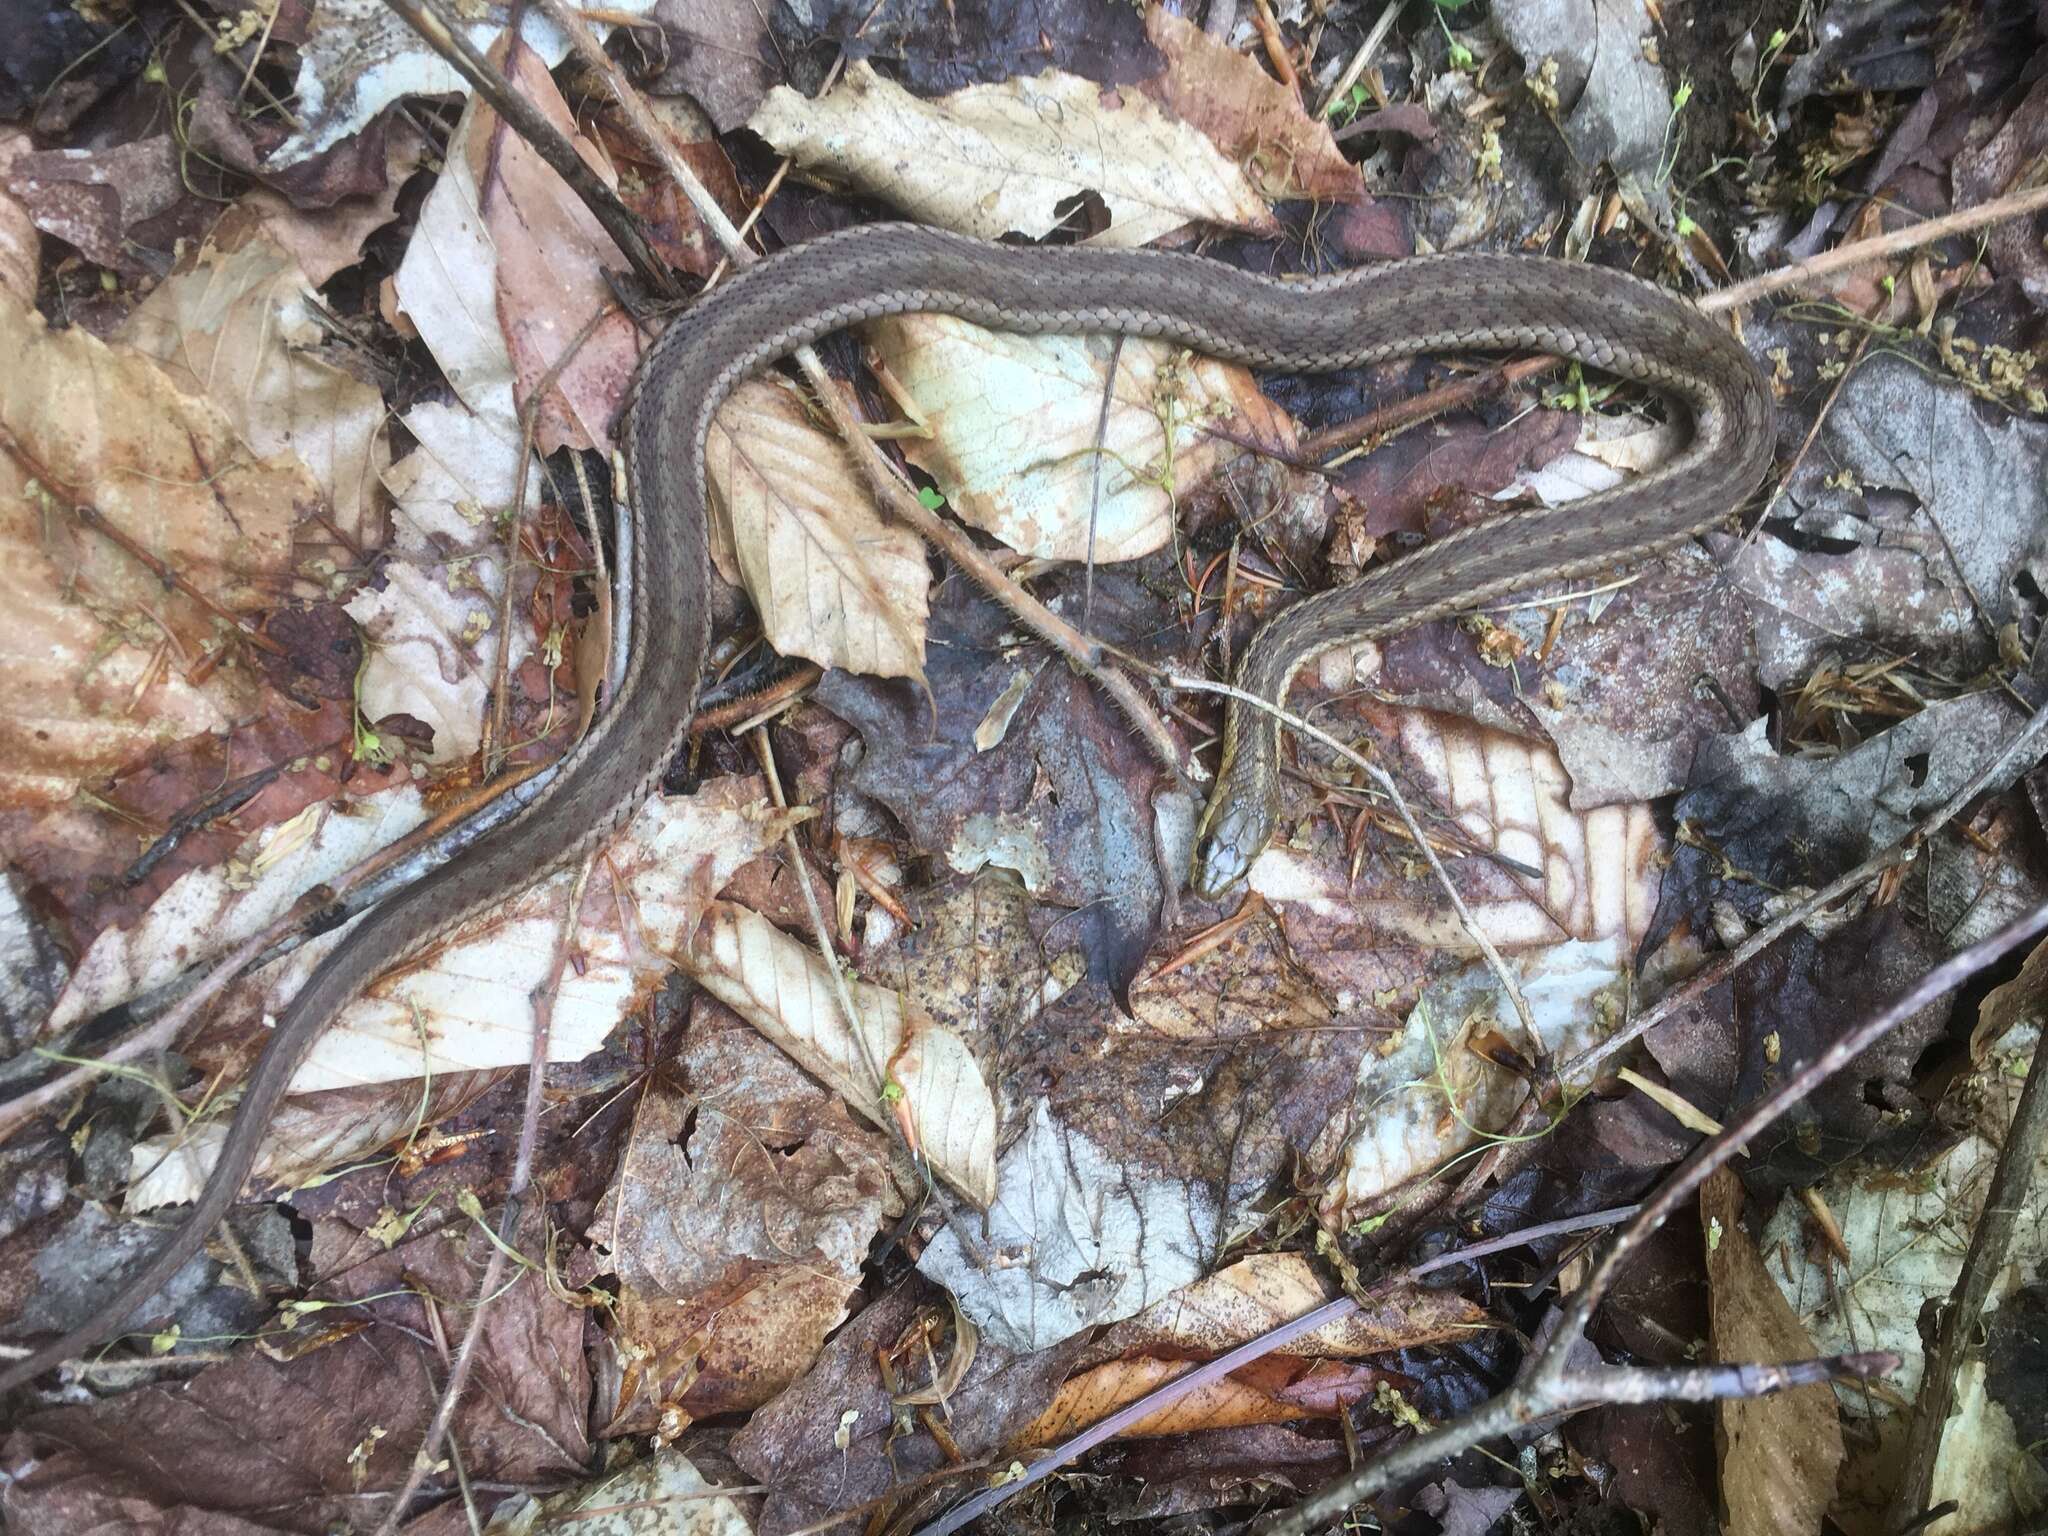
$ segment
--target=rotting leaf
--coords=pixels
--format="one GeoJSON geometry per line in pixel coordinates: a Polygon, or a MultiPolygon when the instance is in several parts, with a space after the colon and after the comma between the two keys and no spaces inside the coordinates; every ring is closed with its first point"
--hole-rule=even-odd
{"type": "Polygon", "coordinates": [[[874,676],[916,678],[923,673],[928,570],[922,543],[909,529],[885,523],[849,453],[812,419],[793,385],[761,379],[742,384],[715,416],[706,449],[707,473],[729,529],[729,545],[741,582],[753,600],[769,642],[779,653],[874,676]]]}
{"type": "Polygon", "coordinates": [[[1043,1097],[1029,1100],[1024,1126],[995,1169],[993,1198],[985,1215],[970,1227],[974,1252],[950,1226],[933,1238],[920,1261],[921,1272],[949,1288],[985,1336],[1011,1350],[1044,1350],[1094,1326],[1126,1318],[1193,1280],[1209,1263],[1219,1237],[1220,1210],[1214,1193],[1199,1182],[1166,1176],[1124,1160],[1077,1125],[1056,1121],[1043,1097]]]}
{"type": "Polygon", "coordinates": [[[79,785],[158,742],[224,727],[254,705],[246,673],[209,664],[236,641],[226,619],[267,607],[286,574],[296,516],[322,499],[303,466],[289,456],[260,459],[243,446],[217,406],[181,392],[153,361],[75,328],[56,333],[17,300],[0,297],[0,355],[11,360],[0,382],[0,550],[0,608],[8,617],[0,654],[9,682],[1,739],[0,789],[12,803],[62,803],[79,785]],[[77,521],[73,509],[83,503],[148,555],[154,568],[77,521]],[[206,600],[165,589],[166,570],[206,600]]]}
{"type": "Polygon", "coordinates": [[[966,1045],[896,991],[847,979],[865,1042],[852,1035],[829,978],[815,952],[746,909],[715,902],[688,962],[695,979],[842,1096],[855,1113],[883,1127],[898,1116],[935,1174],[980,1207],[995,1195],[995,1104],[978,1064],[966,1045]]]}
{"type": "Polygon", "coordinates": [[[773,90],[748,126],[814,175],[888,201],[918,221],[994,239],[1013,232],[1041,238],[1062,223],[1064,204],[1083,194],[1098,194],[1111,215],[1106,243],[1138,247],[1195,221],[1272,233],[1273,218],[1241,172],[1208,139],[1133,92],[1106,99],[1094,82],[1053,71],[996,84],[971,86],[936,101],[922,101],[883,77],[864,60],[854,63],[833,91],[813,101],[782,85],[773,90]]]}
{"type": "Polygon", "coordinates": [[[646,1431],[659,1407],[676,1405],[699,1417],[753,1408],[775,1396],[807,1369],[827,1334],[843,1320],[869,1244],[882,1225],[889,1147],[879,1133],[856,1126],[839,1100],[820,1089],[772,1045],[708,999],[695,1008],[678,1066],[687,1088],[657,1078],[640,1101],[603,1222],[588,1237],[608,1247],[623,1288],[614,1343],[625,1363],[643,1365],[635,1400],[616,1402],[608,1434],[646,1431]],[[684,1387],[670,1384],[682,1358],[693,1372],[684,1387]]]}
{"type": "MultiPolygon", "coordinates": [[[[371,644],[356,688],[361,709],[369,719],[400,712],[427,723],[435,734],[428,763],[444,765],[471,758],[481,743],[486,703],[498,670],[499,619],[506,549],[500,517],[513,501],[519,463],[519,435],[509,418],[437,402],[422,402],[403,418],[418,446],[385,473],[385,485],[397,501],[392,546],[400,557],[387,565],[382,586],[360,588],[346,605],[371,644]]],[[[533,653],[533,638],[527,625],[513,624],[509,672],[533,653]]],[[[529,476],[527,509],[538,506],[539,488],[529,476]]],[[[538,575],[528,563],[521,572],[529,582],[538,575]]]]}

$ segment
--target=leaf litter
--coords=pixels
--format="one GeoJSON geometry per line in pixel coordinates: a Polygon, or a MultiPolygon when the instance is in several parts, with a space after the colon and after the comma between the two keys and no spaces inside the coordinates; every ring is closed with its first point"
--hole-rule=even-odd
{"type": "MultiPolygon", "coordinates": [[[[237,1219],[266,1285],[331,1306],[217,1358],[266,1314],[198,1258],[141,1320],[203,1366],[188,1382],[23,1403],[8,1499],[27,1530],[104,1523],[133,1503],[219,1528],[312,1529],[379,1518],[437,1402],[442,1309],[468,1306],[509,1174],[535,995],[553,1014],[531,1267],[494,1299],[453,1436],[508,1531],[548,1517],[509,1489],[557,1487],[647,1436],[553,1513],[668,1498],[686,1524],[775,1532],[863,1514],[905,1530],[1189,1368],[1347,1293],[1363,1310],[1140,1416],[1040,1513],[1222,1519],[1463,1414],[1507,1377],[1574,1251],[1554,1236],[1392,1292],[1364,1291],[1420,1254],[1632,1199],[1695,1141],[1884,997],[2042,899],[2037,753],[1993,776],[1907,875],[1790,933],[1653,1033],[1629,1070],[1554,1075],[1752,928],[1906,835],[1981,772],[2039,704],[2038,253],[2016,225],[1831,281],[1743,323],[1781,394],[1780,466],[1761,517],[1639,571],[1324,658],[1292,702],[1393,769],[1474,925],[1469,933],[1376,787],[1306,744],[1289,762],[1282,828],[1240,908],[1180,894],[1193,798],[1001,607],[933,564],[787,384],[750,384],[713,429],[724,634],[824,666],[824,682],[765,725],[778,784],[744,743],[710,731],[594,867],[563,950],[564,875],[485,913],[356,1002],[305,1067],[262,1167],[311,1230],[237,1219]],[[804,911],[819,896],[851,1022],[804,911]],[[225,1423],[270,1426],[260,1476],[225,1423]],[[1505,952],[1513,993],[1475,958],[1474,932],[1505,952]]],[[[543,762],[575,728],[602,529],[575,526],[640,348],[610,238],[504,125],[381,8],[326,1],[151,78],[123,49],[81,61],[70,99],[190,90],[192,140],[130,127],[87,143],[47,113],[0,183],[55,265],[1,301],[22,362],[0,391],[12,514],[4,824],[11,871],[72,967],[54,1012],[9,1027],[51,1044],[229,950],[477,781],[492,693],[509,686],[513,756],[543,762]],[[523,507],[521,412],[544,383],[523,507]]],[[[1711,282],[1884,229],[1881,201],[1932,214],[2006,190],[2038,140],[2040,88],[2018,89],[2011,19],[1990,8],[1929,52],[1894,4],[1753,22],[1632,5],[1542,3],[1410,16],[1369,52],[1364,8],[1267,9],[1207,32],[1159,7],[1113,23],[1049,7],[1030,38],[965,7],[941,46],[885,6],[830,88],[809,71],[839,19],[659,5],[627,49],[703,105],[724,139],[665,102],[672,134],[772,247],[864,215],[852,200],[966,232],[1150,244],[1205,229],[1214,256],[1289,275],[1359,250],[1530,246],[1711,282]]],[[[1657,463],[1667,434],[1578,379],[1515,387],[1320,475],[1294,461],[1304,442],[1444,364],[1303,387],[1132,342],[1012,338],[920,318],[867,331],[907,462],[1057,614],[1134,657],[1189,670],[1230,655],[1294,591],[1485,514],[1487,498],[1565,500],[1657,463]]],[[[1610,1361],[1776,1360],[1882,1346],[1904,1357],[1887,1386],[1696,1405],[1619,1405],[1521,1440],[1523,1478],[1468,1468],[1406,1494],[1415,1519],[1477,1532],[1521,1499],[1553,1518],[1715,1499],[1730,1530],[1855,1528],[1894,1496],[1875,1445],[1911,1408],[1921,1308],[1952,1290],[2039,1019],[2009,982],[1973,1044],[1974,1000],[1929,1009],[1758,1142],[1655,1257],[1705,1301],[1691,1322],[1647,1286],[1608,1303],[1610,1361]]],[[[230,987],[174,1059],[106,1086],[4,1151],[21,1197],[0,1261],[45,1287],[10,1338],[83,1317],[73,1281],[149,1244],[70,1188],[143,1212],[190,1198],[263,1027],[331,939],[315,939],[230,987]],[[187,1088],[173,1132],[149,1134],[164,1092],[187,1088]]],[[[702,276],[719,257],[543,25],[509,49],[496,14],[468,22],[589,165],[662,221],[660,246],[702,276]]],[[[2007,1356],[1960,1392],[1952,1464],[1997,1469],[1926,1490],[1990,1521],[2038,1483],[2007,1356]]],[[[1991,1339],[2012,1339],[2031,1291],[2004,1286],[1991,1339]]]]}

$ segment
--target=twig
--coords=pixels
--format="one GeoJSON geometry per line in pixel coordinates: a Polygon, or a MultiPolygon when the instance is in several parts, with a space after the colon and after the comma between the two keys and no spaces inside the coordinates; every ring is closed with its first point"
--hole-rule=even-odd
{"type": "MultiPolygon", "coordinates": [[[[1090,1425],[1029,1465],[1020,1477],[981,1492],[918,1530],[914,1536],[948,1536],[1107,1440],[1200,1389],[1302,1337],[1351,1317],[1364,1303],[1346,1295],[1318,1307],[1188,1371],[1090,1425]]],[[[1634,1211],[1633,1207],[1587,1214],[1518,1231],[1427,1260],[1376,1284],[1368,1296],[1381,1297],[1434,1271],[1576,1231],[1610,1225],[1634,1211]]]]}
{"type": "Polygon", "coordinates": [[[1841,1037],[1810,1064],[1792,1064],[1782,1082],[1718,1134],[1701,1144],[1663,1183],[1610,1245],[1585,1284],[1564,1306],[1546,1344],[1521,1382],[1466,1418],[1436,1430],[1336,1480],[1271,1523],[1258,1527],[1258,1536],[1301,1536],[1407,1477],[1451,1459],[1476,1444],[1535,1421],[1577,1401],[1569,1353],[1634,1250],[1697,1192],[1703,1181],[1819,1085],[1934,1000],[2048,927],[2048,903],[1937,966],[1892,1004],[1841,1037]]]}
{"type": "Polygon", "coordinates": [[[391,1499],[375,1536],[397,1536],[413,1499],[431,1473],[476,1360],[492,1302],[501,1294],[508,1253],[514,1251],[525,1195],[531,1183],[555,1000],[577,937],[578,919],[595,854],[583,858],[573,883],[549,978],[533,994],[533,1027],[520,1135],[496,1241],[489,1243],[489,1253],[455,1360],[445,1383],[434,1416],[411,1463],[405,1483],[391,1499]]]}
{"type": "Polygon", "coordinates": [[[1901,252],[1920,248],[1949,236],[1967,232],[2048,207],[2048,186],[2010,194],[1882,236],[1852,243],[1700,297],[1698,307],[1709,315],[1736,309],[1762,297],[1811,280],[1871,263],[1901,252]]]}
{"type": "Polygon", "coordinates": [[[1702,969],[1610,1037],[1586,1049],[1559,1070],[1566,1081],[1587,1081],[1603,1062],[1724,979],[1816,913],[1892,869],[1911,862],[1929,839],[1986,789],[2007,775],[2027,771],[2018,764],[2029,752],[2038,756],[2048,729],[2048,707],[2037,710],[2004,747],[1945,802],[1907,834],[1757,930],[1734,949],[1702,969]]]}
{"type": "Polygon", "coordinates": [[[678,293],[673,278],[648,245],[636,219],[532,101],[514,90],[504,76],[471,42],[459,23],[445,12],[440,0],[386,0],[387,5],[420,35],[436,53],[453,67],[581,198],[644,282],[657,292],[669,295],[678,293]]]}

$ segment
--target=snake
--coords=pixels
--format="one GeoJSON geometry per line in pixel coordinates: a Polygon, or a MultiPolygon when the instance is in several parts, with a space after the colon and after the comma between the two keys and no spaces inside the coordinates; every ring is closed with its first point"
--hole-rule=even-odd
{"type": "MultiPolygon", "coordinates": [[[[1683,448],[1657,470],[1560,508],[1528,507],[1458,530],[1347,584],[1302,600],[1262,626],[1239,660],[1237,687],[1279,704],[1298,670],[1319,654],[1466,610],[1514,590],[1652,556],[1723,520],[1758,484],[1775,450],[1769,387],[1732,332],[1654,283],[1580,262],[1480,251],[1431,254],[1294,281],[1249,273],[1191,252],[1002,244],[907,224],[878,222],[820,236],[749,265],[679,315],[645,351],[627,395],[622,429],[637,637],[612,698],[532,800],[448,862],[358,918],[284,1007],[248,1079],[204,1189],[171,1235],[79,1325],[0,1371],[3,1392],[110,1338],[205,1242],[252,1174],[270,1122],[296,1070],[331,1019],[381,974],[419,955],[469,918],[600,848],[639,809],[685,744],[710,641],[707,444],[713,414],[743,379],[828,334],[886,316],[932,312],[1015,333],[1108,334],[1155,338],[1257,369],[1318,374],[1447,350],[1548,352],[1650,387],[1690,426],[1683,448]]],[[[1227,894],[1268,844],[1280,815],[1278,728],[1266,714],[1234,698],[1227,704],[1216,783],[1197,827],[1190,884],[1207,897],[1227,894]]]]}

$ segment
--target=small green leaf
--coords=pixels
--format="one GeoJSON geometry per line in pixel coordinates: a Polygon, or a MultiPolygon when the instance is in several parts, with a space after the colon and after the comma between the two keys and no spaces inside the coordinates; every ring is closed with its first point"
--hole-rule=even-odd
{"type": "Polygon", "coordinates": [[[917,493],[920,504],[929,511],[941,510],[946,504],[944,495],[933,487],[921,487],[917,493]]]}

